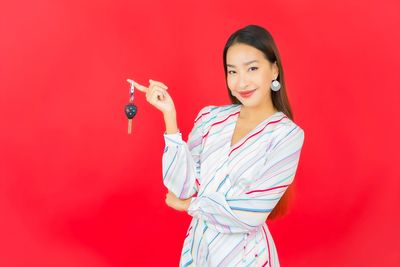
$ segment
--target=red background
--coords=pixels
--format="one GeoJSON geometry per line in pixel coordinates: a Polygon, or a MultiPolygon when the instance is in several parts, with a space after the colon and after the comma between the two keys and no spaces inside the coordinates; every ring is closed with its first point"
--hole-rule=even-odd
{"type": "Polygon", "coordinates": [[[133,122],[133,135],[127,135],[127,120],[122,110],[129,97],[129,86],[124,79],[131,78],[148,86],[148,78],[161,81],[168,85],[177,109],[179,127],[186,139],[198,111],[205,105],[221,105],[229,103],[223,72],[222,51],[226,40],[233,31],[249,24],[259,24],[270,30],[280,50],[287,80],[288,91],[296,121],[305,131],[306,137],[296,179],[296,198],[289,215],[269,224],[277,246],[282,266],[400,266],[399,227],[400,182],[399,167],[399,48],[400,3],[396,1],[310,1],[139,1],[41,1],[1,1],[0,10],[0,266],[177,266],[185,233],[190,219],[188,215],[169,209],[164,202],[166,190],[162,184],[161,160],[164,144],[162,135],[165,130],[161,113],[147,103],[143,94],[137,91],[136,101],[139,111],[133,122]]]}

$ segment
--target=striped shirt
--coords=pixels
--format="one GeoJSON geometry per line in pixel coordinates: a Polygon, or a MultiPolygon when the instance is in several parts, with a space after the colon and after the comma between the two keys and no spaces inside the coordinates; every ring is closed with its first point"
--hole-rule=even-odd
{"type": "Polygon", "coordinates": [[[165,146],[162,158],[163,182],[168,189],[181,199],[192,198],[188,211],[192,218],[184,242],[180,260],[180,266],[263,266],[274,267],[279,266],[278,253],[266,222],[267,217],[287,188],[293,181],[297,167],[304,138],[304,131],[282,112],[277,112],[265,119],[232,146],[231,140],[242,105],[231,104],[222,106],[207,106],[201,109],[195,120],[187,142],[183,141],[181,133],[169,134],[164,133],[165,146]]]}

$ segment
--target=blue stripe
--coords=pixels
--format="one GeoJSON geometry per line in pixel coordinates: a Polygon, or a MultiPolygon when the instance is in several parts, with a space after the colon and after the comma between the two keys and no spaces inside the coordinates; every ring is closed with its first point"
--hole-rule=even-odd
{"type": "Polygon", "coordinates": [[[198,243],[198,246],[196,254],[196,258],[198,261],[198,255],[200,246],[204,236],[204,234],[208,227],[207,228],[206,224],[203,230],[203,233],[198,243]]]}
{"type": "MultiPolygon", "coordinates": [[[[259,257],[260,257],[260,256],[266,249],[266,248],[265,246],[262,250],[257,253],[259,257]]],[[[252,264],[255,260],[255,258],[253,258],[253,260],[248,264],[245,266],[254,266],[252,264]]]]}
{"type": "MultiPolygon", "coordinates": [[[[249,149],[255,143],[259,140],[265,135],[275,132],[273,130],[266,132],[261,132],[263,133],[259,134],[258,138],[254,139],[253,137],[253,141],[251,138],[250,141],[251,143],[247,143],[248,145],[243,147],[243,144],[240,150],[234,150],[238,152],[238,153],[232,157],[231,156],[230,162],[231,162],[245,151],[249,149]]],[[[250,142],[249,141],[245,141],[248,142],[250,142]]]]}
{"type": "Polygon", "coordinates": [[[164,181],[170,168],[175,160],[176,156],[177,156],[178,150],[176,150],[175,154],[172,160],[165,173],[163,177],[163,179],[164,181]]]}
{"type": "Polygon", "coordinates": [[[262,213],[263,212],[269,212],[273,210],[271,209],[252,209],[248,208],[236,207],[231,206],[231,209],[234,210],[245,211],[258,212],[262,213]]]}
{"type": "Polygon", "coordinates": [[[292,130],[287,133],[279,142],[277,142],[273,148],[274,150],[281,142],[282,140],[283,142],[287,140],[283,140],[290,135],[295,129],[300,129],[300,127],[296,126],[292,129],[292,130]]]}
{"type": "MultiPolygon", "coordinates": [[[[208,181],[208,183],[207,183],[199,196],[199,197],[203,195],[206,190],[207,187],[212,181],[215,177],[215,176],[214,174],[213,178],[208,181]]],[[[228,158],[215,172],[217,174],[219,170],[223,167],[228,160],[228,158]]]]}
{"type": "MultiPolygon", "coordinates": [[[[204,196],[203,198],[209,199],[209,200],[213,202],[219,206],[220,206],[228,213],[233,217],[235,218],[239,221],[240,221],[240,220],[236,218],[236,216],[227,209],[226,207],[214,200],[209,197],[204,196]]],[[[241,222],[244,224],[251,227],[255,227],[251,225],[244,222],[241,222]]],[[[228,225],[223,225],[224,226],[228,226],[230,228],[228,225]]],[[[222,216],[224,215],[219,215],[222,216]]],[[[221,225],[223,224],[219,224],[221,225]]]]}
{"type": "Polygon", "coordinates": [[[177,142],[167,136],[164,137],[169,141],[179,145],[183,144],[178,142],[177,142]]]}
{"type": "Polygon", "coordinates": [[[195,238],[196,231],[198,224],[199,220],[196,220],[196,224],[193,231],[192,243],[191,247],[191,251],[193,251],[194,242],[195,238]]]}
{"type": "MultiPolygon", "coordinates": [[[[217,233],[217,234],[211,241],[208,245],[208,248],[212,247],[211,246],[211,245],[216,238],[221,234],[219,233],[217,233]]],[[[208,259],[210,248],[209,251],[208,249],[206,257],[206,261],[207,263],[208,259]]]]}
{"type": "Polygon", "coordinates": [[[224,111],[232,109],[240,105],[238,104],[235,104],[231,105],[227,105],[227,108],[220,110],[223,111],[224,111]]]}
{"type": "Polygon", "coordinates": [[[214,240],[220,235],[219,231],[214,238],[213,238],[209,244],[210,246],[214,240]]]}
{"type": "Polygon", "coordinates": [[[226,127],[231,125],[236,123],[234,122],[234,120],[233,122],[225,124],[225,126],[218,131],[209,135],[210,136],[211,136],[221,133],[226,127]]]}
{"type": "MultiPolygon", "coordinates": [[[[235,108],[238,105],[234,105],[232,106],[230,105],[226,108],[218,111],[218,114],[224,111],[230,110],[235,108]]],[[[212,115],[214,116],[208,119],[208,120],[201,123],[200,125],[203,127],[203,124],[209,123],[209,122],[217,117],[218,117],[216,113],[215,115],[212,115]]],[[[215,109],[222,108],[220,107],[217,106],[217,107],[211,109],[210,112],[211,112],[211,110],[213,111],[215,109]]]]}
{"type": "Polygon", "coordinates": [[[246,267],[249,266],[254,266],[252,265],[255,260],[255,258],[254,258],[249,262],[251,263],[246,264],[246,267]]]}
{"type": "Polygon", "coordinates": [[[228,173],[218,187],[216,191],[218,192],[219,190],[225,182],[229,176],[228,173]]]}
{"type": "Polygon", "coordinates": [[[183,267],[189,266],[193,261],[193,259],[190,259],[188,262],[183,265],[183,267]]]}
{"type": "Polygon", "coordinates": [[[182,256],[191,250],[189,249],[188,249],[182,253],[182,256]]]}
{"type": "Polygon", "coordinates": [[[217,117],[215,114],[214,116],[210,118],[206,121],[201,121],[203,122],[199,125],[201,126],[198,126],[198,128],[201,127],[203,127],[203,124],[205,124],[212,120],[213,119],[217,117]]]}

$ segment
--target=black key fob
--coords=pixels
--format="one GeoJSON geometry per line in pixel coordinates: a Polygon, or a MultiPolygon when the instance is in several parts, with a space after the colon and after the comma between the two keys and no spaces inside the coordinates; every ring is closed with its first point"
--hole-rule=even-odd
{"type": "Polygon", "coordinates": [[[127,103],[129,104],[125,105],[125,113],[128,119],[133,119],[131,118],[135,117],[136,113],[137,113],[137,109],[136,105],[135,105],[132,103],[127,103]]]}

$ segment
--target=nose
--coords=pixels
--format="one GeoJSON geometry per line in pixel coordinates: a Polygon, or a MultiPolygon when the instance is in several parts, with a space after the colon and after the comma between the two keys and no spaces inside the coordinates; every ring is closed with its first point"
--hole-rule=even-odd
{"type": "Polygon", "coordinates": [[[239,87],[240,90],[244,90],[248,85],[248,80],[246,74],[241,74],[239,75],[239,79],[238,83],[239,87]]]}

